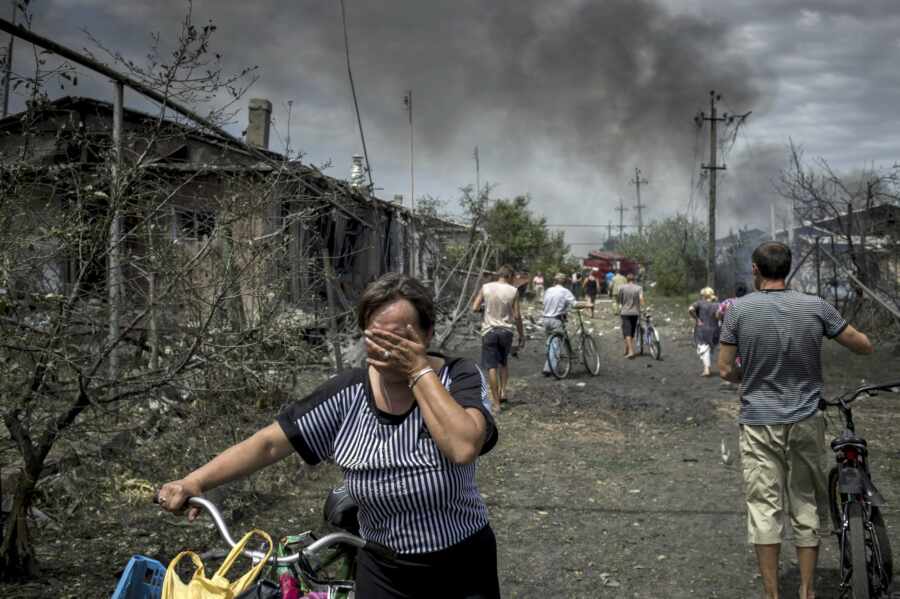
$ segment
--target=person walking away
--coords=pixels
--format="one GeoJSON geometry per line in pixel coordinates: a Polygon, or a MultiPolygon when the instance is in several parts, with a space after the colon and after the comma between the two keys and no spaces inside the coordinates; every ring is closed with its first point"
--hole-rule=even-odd
{"type": "MultiPolygon", "coordinates": [[[[291,402],[270,424],[182,478],[163,485],[156,495],[162,510],[180,513],[187,499],[256,472],[296,452],[309,465],[330,461],[341,468],[347,492],[358,506],[360,535],[368,544],[357,551],[356,596],[368,599],[399,599],[411,597],[459,597],[500,598],[496,542],[476,480],[477,458],[495,446],[498,436],[481,370],[473,361],[428,352],[436,314],[431,292],[419,281],[401,273],[388,273],[371,283],[362,294],[356,320],[367,341],[366,367],[346,369],[313,390],[307,397],[291,402]]],[[[197,518],[198,508],[187,509],[189,519],[197,518]]]]}
{"type": "Polygon", "coordinates": [[[636,356],[634,337],[644,300],[642,288],[634,282],[635,278],[634,273],[629,273],[626,278],[626,283],[619,287],[616,296],[616,302],[621,319],[625,349],[624,356],[630,360],[636,356]]]}
{"type": "Polygon", "coordinates": [[[544,287],[545,283],[542,273],[538,272],[533,278],[532,282],[534,290],[535,296],[538,301],[542,302],[544,294],[544,287]]]}
{"type": "Polygon", "coordinates": [[[871,354],[874,350],[868,338],[845,321],[837,310],[821,298],[786,289],[785,280],[791,268],[791,251],[786,245],[776,242],[765,242],[752,253],[752,271],[756,290],[728,308],[722,329],[718,368],[723,379],[740,384],[740,450],[747,511],[748,540],[754,547],[767,599],[779,598],[778,569],[785,514],[790,518],[800,575],[799,598],[814,598],[814,577],[820,539],[816,494],[825,493],[826,482],[820,459],[825,449],[823,416],[818,407],[823,391],[821,354],[823,338],[833,339],[854,353],[871,354]],[[739,356],[741,367],[734,364],[739,356]]]}
{"type": "Polygon", "coordinates": [[[572,276],[572,292],[576,299],[576,301],[581,301],[583,294],[583,290],[582,277],[580,273],[575,272],[572,276]]]}
{"type": "MultiPolygon", "coordinates": [[[[549,337],[553,333],[559,331],[564,333],[568,310],[579,305],[571,291],[566,288],[567,276],[562,273],[557,273],[554,277],[554,286],[547,289],[544,295],[542,318],[545,333],[549,337]]],[[[545,376],[551,376],[552,372],[548,356],[541,371],[545,376]]]]}
{"type": "Polygon", "coordinates": [[[613,277],[612,282],[612,287],[611,296],[613,300],[613,310],[616,315],[620,315],[619,308],[619,302],[617,301],[619,289],[628,282],[626,277],[620,268],[613,277]]]}
{"type": "Polygon", "coordinates": [[[610,299],[614,298],[613,293],[613,280],[615,275],[611,269],[605,275],[604,279],[606,284],[605,285],[605,290],[610,299]]]}
{"type": "Polygon", "coordinates": [[[705,287],[700,292],[700,299],[689,307],[688,311],[694,321],[694,341],[697,353],[704,367],[702,376],[707,377],[711,376],[711,368],[712,358],[719,344],[719,337],[720,323],[716,315],[720,306],[716,301],[715,291],[709,287],[705,287]]]}
{"type": "Polygon", "coordinates": [[[739,282],[735,285],[733,297],[726,299],[720,303],[716,315],[717,320],[724,321],[725,315],[730,307],[740,298],[747,294],[747,287],[744,282],[739,282]]]}
{"type": "Polygon", "coordinates": [[[592,274],[587,277],[587,280],[585,286],[585,292],[590,304],[591,318],[594,318],[594,306],[598,292],[598,288],[599,288],[597,279],[592,274]]]}
{"type": "Polygon", "coordinates": [[[511,284],[513,273],[509,266],[504,265],[499,269],[497,281],[483,285],[473,300],[472,311],[477,312],[484,308],[481,332],[482,340],[482,367],[487,371],[491,394],[492,407],[494,414],[499,413],[502,403],[506,401],[506,392],[508,381],[508,358],[512,350],[514,330],[518,332],[519,348],[524,347],[525,339],[520,309],[518,289],[511,284]]]}

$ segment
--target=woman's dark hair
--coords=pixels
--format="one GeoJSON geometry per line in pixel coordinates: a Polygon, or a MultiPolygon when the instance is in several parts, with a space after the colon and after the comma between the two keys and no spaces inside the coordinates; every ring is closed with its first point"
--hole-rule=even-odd
{"type": "Polygon", "coordinates": [[[791,266],[792,258],[790,247],[782,243],[773,241],[763,243],[756,248],[752,255],[752,263],[756,265],[761,276],[766,279],[775,280],[784,279],[789,275],[791,266]]]}
{"type": "Polygon", "coordinates": [[[435,309],[431,293],[420,281],[403,273],[387,273],[368,285],[364,291],[358,305],[358,324],[361,330],[366,328],[372,316],[378,309],[395,300],[404,299],[410,302],[416,310],[419,325],[422,330],[427,332],[432,330],[435,322],[435,309]]]}
{"type": "Polygon", "coordinates": [[[738,298],[742,297],[747,294],[748,290],[746,284],[742,282],[738,282],[735,286],[734,295],[738,298]]]}

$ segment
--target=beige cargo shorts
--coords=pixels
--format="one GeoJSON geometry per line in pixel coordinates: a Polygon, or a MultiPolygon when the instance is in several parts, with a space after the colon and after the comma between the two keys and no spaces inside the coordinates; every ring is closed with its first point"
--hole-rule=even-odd
{"type": "Polygon", "coordinates": [[[818,412],[812,416],[797,423],[761,426],[741,425],[740,446],[747,514],[748,539],[751,544],[780,544],[783,539],[784,517],[787,512],[793,532],[793,544],[798,547],[818,547],[820,522],[817,499],[824,496],[826,485],[821,459],[824,448],[824,417],[818,412]]]}

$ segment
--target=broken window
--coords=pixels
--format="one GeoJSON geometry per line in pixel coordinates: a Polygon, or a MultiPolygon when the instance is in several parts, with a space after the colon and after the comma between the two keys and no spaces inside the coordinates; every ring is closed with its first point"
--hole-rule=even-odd
{"type": "Polygon", "coordinates": [[[174,239],[184,239],[199,240],[211,236],[215,228],[216,222],[216,215],[212,210],[177,207],[174,211],[173,235],[174,239]]]}

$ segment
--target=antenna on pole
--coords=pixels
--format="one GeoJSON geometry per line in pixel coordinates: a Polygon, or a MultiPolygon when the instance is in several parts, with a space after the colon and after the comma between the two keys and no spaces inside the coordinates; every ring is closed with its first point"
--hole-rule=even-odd
{"type": "Polygon", "coordinates": [[[411,210],[415,211],[415,198],[414,159],[414,137],[413,114],[413,109],[412,90],[408,90],[404,96],[404,104],[408,112],[410,160],[410,201],[411,210]]]}
{"type": "Polygon", "coordinates": [[[473,155],[475,163],[476,175],[476,190],[475,197],[476,203],[480,198],[480,165],[479,150],[476,144],[473,155]]]}
{"type": "Polygon", "coordinates": [[[345,47],[345,51],[348,74],[358,124],[365,161],[365,169],[368,174],[370,193],[374,193],[375,186],[374,185],[373,176],[366,145],[360,113],[351,67],[349,44],[344,0],[340,1],[345,47]]]}
{"type": "Polygon", "coordinates": [[[288,108],[287,121],[287,127],[286,144],[285,154],[287,159],[290,160],[291,123],[292,111],[293,100],[288,100],[287,103],[288,108]]]}

